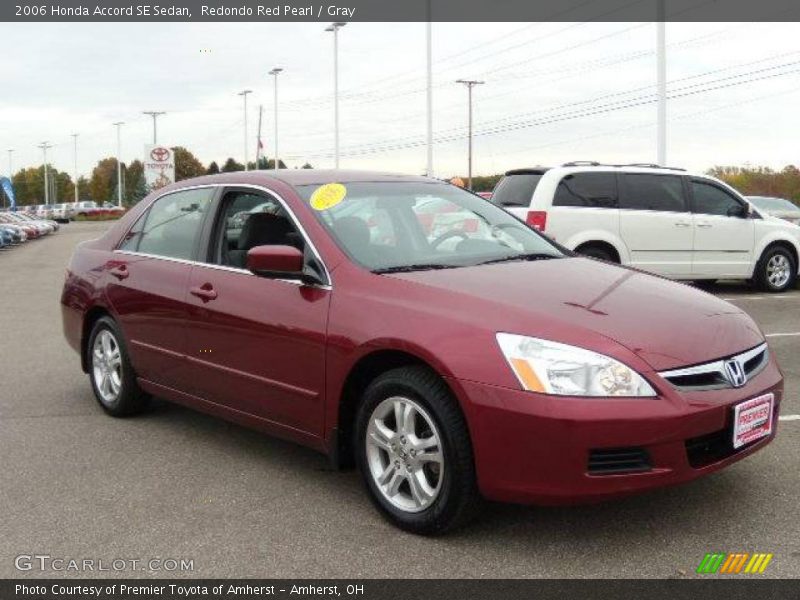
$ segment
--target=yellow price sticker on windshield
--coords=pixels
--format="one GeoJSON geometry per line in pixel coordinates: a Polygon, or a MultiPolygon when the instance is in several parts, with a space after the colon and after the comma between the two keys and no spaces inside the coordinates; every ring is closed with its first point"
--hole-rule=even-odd
{"type": "Polygon", "coordinates": [[[347,191],[344,185],[337,183],[329,183],[321,186],[314,191],[310,199],[310,203],[311,207],[318,211],[323,211],[333,207],[342,202],[346,195],[347,191]]]}

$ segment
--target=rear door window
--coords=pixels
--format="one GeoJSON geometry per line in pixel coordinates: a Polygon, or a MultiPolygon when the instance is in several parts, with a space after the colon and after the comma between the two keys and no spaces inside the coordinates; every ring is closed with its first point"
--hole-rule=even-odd
{"type": "Polygon", "coordinates": [[[625,182],[625,192],[622,198],[621,207],[625,209],[670,212],[687,212],[688,208],[685,196],[682,177],[673,175],[664,175],[644,173],[624,173],[623,177],[625,182]]]}
{"type": "Polygon", "coordinates": [[[527,207],[530,205],[534,191],[542,177],[540,173],[520,174],[507,175],[499,182],[494,191],[491,200],[494,204],[502,206],[521,207],[527,207]]]}
{"type": "Polygon", "coordinates": [[[167,194],[156,200],[149,209],[141,227],[137,232],[137,225],[131,231],[134,235],[127,235],[120,248],[128,250],[134,249],[139,252],[152,255],[187,260],[193,259],[195,250],[205,218],[208,213],[213,195],[213,188],[200,188],[167,194]]]}
{"type": "Polygon", "coordinates": [[[615,173],[591,172],[567,174],[559,183],[553,202],[553,206],[574,207],[617,208],[618,204],[617,182],[615,173]]]}

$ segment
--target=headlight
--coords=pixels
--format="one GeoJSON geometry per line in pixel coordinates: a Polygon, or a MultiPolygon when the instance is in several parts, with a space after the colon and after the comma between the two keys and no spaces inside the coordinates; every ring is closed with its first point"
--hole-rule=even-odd
{"type": "Polygon", "coordinates": [[[651,397],[657,394],[643,377],[629,367],[610,357],[581,348],[541,339],[499,332],[496,337],[501,350],[524,390],[557,395],[605,397],[651,397]]]}

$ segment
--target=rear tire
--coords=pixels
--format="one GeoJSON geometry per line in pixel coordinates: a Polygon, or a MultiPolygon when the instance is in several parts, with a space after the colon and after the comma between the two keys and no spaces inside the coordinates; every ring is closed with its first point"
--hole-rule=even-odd
{"type": "Polygon", "coordinates": [[[481,504],[481,499],[478,491],[471,442],[465,420],[458,404],[441,378],[426,367],[410,366],[394,369],[376,378],[366,389],[357,413],[354,445],[357,462],[370,498],[385,518],[401,529],[417,534],[434,535],[459,527],[475,516],[481,504]]]}
{"type": "Polygon", "coordinates": [[[589,244],[581,247],[576,250],[577,253],[583,256],[600,260],[612,263],[619,264],[619,260],[606,248],[602,246],[593,244],[589,244]]]}
{"type": "Polygon", "coordinates": [[[130,362],[123,335],[115,321],[109,317],[101,317],[93,326],[87,347],[86,363],[95,397],[105,412],[114,417],[124,417],[142,412],[148,405],[150,398],[138,385],[136,375],[130,362]]]}
{"type": "Polygon", "coordinates": [[[764,291],[770,293],[781,293],[793,288],[797,280],[797,264],[793,255],[788,249],[782,246],[773,246],[765,251],[757,264],[754,278],[759,287],[764,291]]]}

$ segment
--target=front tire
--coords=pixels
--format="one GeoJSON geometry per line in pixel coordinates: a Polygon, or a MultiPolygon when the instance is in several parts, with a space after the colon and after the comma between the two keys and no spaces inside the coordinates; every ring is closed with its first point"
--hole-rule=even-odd
{"type": "Polygon", "coordinates": [[[794,256],[787,248],[780,246],[771,247],[763,254],[756,267],[755,279],[761,289],[770,293],[778,293],[786,291],[794,287],[797,279],[797,266],[794,256]]]}
{"type": "Polygon", "coordinates": [[[355,438],[356,459],[371,500],[386,518],[401,529],[423,535],[439,534],[462,525],[475,515],[480,505],[471,442],[464,417],[456,401],[441,378],[425,367],[412,366],[395,369],[376,378],[365,391],[358,411],[355,438]]]}
{"type": "Polygon", "coordinates": [[[149,396],[140,389],[136,380],[136,376],[129,359],[123,336],[116,322],[109,317],[102,317],[97,321],[92,329],[87,347],[87,363],[91,382],[96,399],[105,412],[115,417],[129,416],[144,411],[149,401],[149,396]]]}

